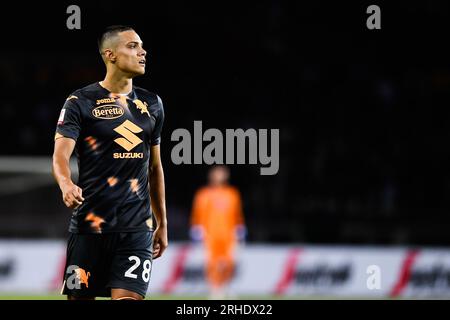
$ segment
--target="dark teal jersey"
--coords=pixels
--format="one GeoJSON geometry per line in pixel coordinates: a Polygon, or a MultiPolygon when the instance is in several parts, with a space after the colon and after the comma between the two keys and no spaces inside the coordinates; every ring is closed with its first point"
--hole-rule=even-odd
{"type": "Polygon", "coordinates": [[[82,190],[84,201],[73,213],[68,231],[75,233],[131,232],[152,229],[152,216],[150,202],[148,173],[150,158],[150,147],[159,144],[164,118],[164,112],[161,99],[155,94],[141,88],[133,86],[133,90],[127,95],[118,95],[110,92],[97,82],[70,94],[61,111],[57,125],[55,139],[62,136],[76,140],[75,152],[78,160],[79,178],[77,184],[82,190]]]}

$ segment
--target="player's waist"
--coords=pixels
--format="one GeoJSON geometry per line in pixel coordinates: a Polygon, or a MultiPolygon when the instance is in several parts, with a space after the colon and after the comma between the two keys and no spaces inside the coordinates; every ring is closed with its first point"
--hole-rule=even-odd
{"type": "Polygon", "coordinates": [[[142,196],[149,193],[148,179],[145,177],[133,178],[133,175],[129,178],[125,178],[114,176],[104,176],[97,179],[81,179],[77,184],[82,190],[84,199],[92,199],[106,198],[111,199],[124,200],[134,195],[142,196]]]}
{"type": "Polygon", "coordinates": [[[122,210],[125,208],[138,210],[140,208],[144,208],[149,207],[150,203],[150,197],[149,192],[146,192],[141,195],[129,195],[126,197],[116,197],[109,195],[104,195],[96,193],[91,195],[86,195],[83,193],[84,200],[81,205],[77,208],[76,212],[80,213],[85,212],[85,213],[97,208],[97,209],[108,210],[116,212],[122,210]]]}

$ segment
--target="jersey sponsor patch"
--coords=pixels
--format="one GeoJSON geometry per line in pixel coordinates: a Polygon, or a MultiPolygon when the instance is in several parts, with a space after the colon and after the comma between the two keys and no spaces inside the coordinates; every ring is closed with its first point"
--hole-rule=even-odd
{"type": "Polygon", "coordinates": [[[60,113],[59,120],[58,118],[58,123],[56,124],[60,125],[64,123],[64,118],[66,109],[62,109],[60,113]]]}
{"type": "Polygon", "coordinates": [[[124,110],[122,107],[115,105],[104,105],[96,107],[92,111],[92,115],[97,118],[102,119],[115,119],[124,115],[124,110]]]}

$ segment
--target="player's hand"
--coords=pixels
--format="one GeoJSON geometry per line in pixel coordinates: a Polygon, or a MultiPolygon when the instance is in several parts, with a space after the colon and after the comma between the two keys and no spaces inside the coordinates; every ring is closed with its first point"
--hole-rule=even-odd
{"type": "Polygon", "coordinates": [[[168,245],[167,227],[165,226],[158,226],[154,233],[153,244],[153,259],[156,259],[160,257],[163,253],[167,247],[168,245]]]}
{"type": "Polygon", "coordinates": [[[243,225],[237,225],[235,229],[235,234],[237,239],[240,245],[245,244],[246,239],[247,235],[247,230],[245,226],[243,225]]]}
{"type": "Polygon", "coordinates": [[[61,187],[62,193],[63,201],[68,208],[74,209],[80,206],[85,199],[82,196],[82,189],[76,185],[72,183],[67,183],[61,187]]]}

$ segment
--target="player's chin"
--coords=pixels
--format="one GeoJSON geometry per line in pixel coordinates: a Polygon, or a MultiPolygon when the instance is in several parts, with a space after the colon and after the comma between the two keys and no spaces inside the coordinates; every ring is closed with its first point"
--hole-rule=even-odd
{"type": "Polygon", "coordinates": [[[135,73],[138,75],[144,75],[145,73],[145,65],[143,66],[138,66],[140,67],[136,68],[135,73]]]}
{"type": "Polygon", "coordinates": [[[134,71],[133,74],[134,78],[136,76],[140,76],[145,74],[145,70],[142,70],[138,71],[134,71]]]}
{"type": "Polygon", "coordinates": [[[137,68],[129,69],[125,71],[133,76],[132,77],[143,75],[145,74],[145,67],[138,67],[137,68]]]}

